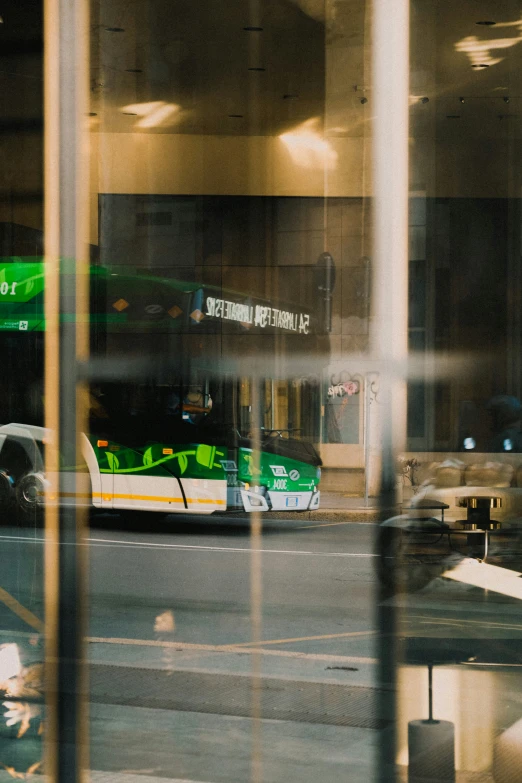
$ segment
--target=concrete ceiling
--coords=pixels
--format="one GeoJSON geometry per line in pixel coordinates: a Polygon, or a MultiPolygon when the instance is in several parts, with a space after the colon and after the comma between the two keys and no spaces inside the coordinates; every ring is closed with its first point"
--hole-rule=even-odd
{"type": "Polygon", "coordinates": [[[304,13],[297,3],[280,0],[261,0],[257,14],[249,11],[249,4],[243,0],[152,0],[148,2],[115,0],[109,3],[96,0],[92,12],[92,77],[91,110],[99,116],[95,121],[104,131],[121,132],[147,129],[153,132],[207,134],[274,135],[289,127],[324,113],[324,26],[322,22],[304,13]],[[122,28],[123,32],[109,32],[106,28],[122,28]],[[263,28],[248,31],[244,27],[263,28]]]}
{"type": "MultiPolygon", "coordinates": [[[[356,86],[366,86],[367,115],[371,110],[369,23],[363,0],[260,0],[248,3],[243,0],[128,0],[92,1],[92,81],[91,104],[93,129],[117,132],[148,132],[237,135],[276,135],[313,117],[324,117],[326,105],[340,127],[354,127],[353,115],[345,123],[338,121],[344,112],[362,111],[356,86]],[[344,55],[329,59],[329,52],[335,51],[344,55]],[[259,31],[245,31],[244,27],[261,27],[259,31]],[[109,32],[106,28],[121,28],[123,32],[109,32]]],[[[412,134],[418,136],[432,132],[433,124],[467,125],[480,134],[502,133],[518,121],[522,58],[522,9],[519,0],[412,0],[411,51],[412,134]],[[491,26],[475,24],[482,21],[497,22],[491,26]],[[429,97],[429,103],[419,103],[420,97],[429,97]],[[486,68],[472,68],[474,64],[490,65],[486,68]]]]}

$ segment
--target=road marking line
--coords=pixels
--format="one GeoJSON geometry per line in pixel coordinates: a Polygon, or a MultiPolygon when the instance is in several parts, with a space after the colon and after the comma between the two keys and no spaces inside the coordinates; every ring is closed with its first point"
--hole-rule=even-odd
{"type": "MultiPolygon", "coordinates": [[[[268,645],[287,644],[305,641],[316,641],[342,638],[366,636],[371,635],[375,635],[377,632],[373,630],[368,630],[364,631],[359,631],[331,634],[311,636],[271,640],[264,640],[260,642],[263,645],[268,645]]],[[[237,648],[244,648],[249,647],[255,644],[255,642],[245,642],[243,643],[228,645],[237,648]]]]}
{"type": "MultiPolygon", "coordinates": [[[[479,623],[477,621],[476,625],[480,627],[484,627],[490,630],[515,630],[522,633],[522,628],[520,625],[508,624],[507,623],[503,624],[479,623]]],[[[439,619],[437,620],[426,620],[420,621],[420,624],[427,625],[444,625],[454,627],[462,627],[462,623],[456,620],[450,620],[439,619]]]]}
{"type": "Polygon", "coordinates": [[[410,615],[411,619],[423,620],[426,624],[430,623],[434,624],[443,623],[447,624],[452,623],[458,625],[467,624],[485,626],[493,628],[505,628],[505,627],[522,631],[522,625],[513,623],[503,622],[499,622],[477,619],[446,618],[440,617],[432,618],[425,616],[410,615]]]}
{"type": "Polygon", "coordinates": [[[349,525],[353,524],[353,522],[347,521],[340,522],[326,523],[321,523],[313,525],[309,525],[296,527],[294,529],[300,530],[324,527],[328,526],[349,525]]]}
{"type": "Polygon", "coordinates": [[[375,664],[379,661],[374,658],[314,653],[246,647],[241,648],[233,645],[215,645],[156,640],[146,640],[122,638],[87,637],[86,641],[91,644],[108,644],[130,646],[139,646],[174,649],[180,651],[231,653],[246,655],[257,654],[270,656],[305,659],[309,660],[340,661],[371,664],[375,664]]]}
{"type": "MultiPolygon", "coordinates": [[[[226,547],[157,543],[159,542],[133,542],[118,540],[89,538],[85,541],[96,547],[144,548],[167,549],[193,551],[238,552],[246,554],[256,553],[294,555],[325,557],[356,558],[372,558],[379,556],[374,553],[324,552],[317,552],[301,550],[286,550],[256,549],[233,547],[226,547]]],[[[13,541],[24,541],[28,543],[45,543],[45,538],[34,538],[10,536],[0,536],[0,540],[13,541]]],[[[73,544],[65,544],[62,541],[62,545],[75,545],[73,544]]]]}
{"type": "Polygon", "coordinates": [[[157,777],[153,775],[155,770],[136,771],[130,770],[123,770],[120,772],[108,772],[91,770],[89,774],[90,779],[95,783],[166,783],[167,779],[169,783],[203,783],[193,779],[186,779],[157,777]]]}
{"type": "Polygon", "coordinates": [[[11,611],[30,626],[39,632],[43,632],[44,628],[44,623],[29,610],[25,607],[6,591],[0,587],[0,601],[4,603],[11,611]]]}
{"type": "Polygon", "coordinates": [[[372,558],[378,556],[373,553],[320,552],[316,552],[303,550],[286,550],[256,549],[233,547],[224,547],[197,545],[170,544],[153,542],[129,542],[118,540],[89,538],[88,541],[93,543],[98,546],[106,546],[117,545],[122,547],[137,548],[144,548],[142,547],[173,549],[188,550],[198,550],[222,552],[239,552],[247,554],[254,553],[274,554],[297,555],[327,557],[341,557],[372,558]]]}

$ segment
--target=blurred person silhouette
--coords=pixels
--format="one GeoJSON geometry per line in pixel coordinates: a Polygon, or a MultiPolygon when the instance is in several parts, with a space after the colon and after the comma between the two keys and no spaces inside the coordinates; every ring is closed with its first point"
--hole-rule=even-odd
{"type": "Polygon", "coordinates": [[[496,452],[522,452],[522,404],[516,397],[505,395],[497,395],[490,400],[486,407],[491,417],[492,436],[489,442],[489,451],[496,452]]]}

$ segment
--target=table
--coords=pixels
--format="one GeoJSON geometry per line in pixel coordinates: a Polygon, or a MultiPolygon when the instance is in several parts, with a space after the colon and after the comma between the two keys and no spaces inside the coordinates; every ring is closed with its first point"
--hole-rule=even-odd
{"type": "MultiPolygon", "coordinates": [[[[430,499],[423,499],[414,505],[404,506],[403,510],[407,511],[424,510],[433,510],[440,511],[441,515],[441,520],[432,517],[428,518],[433,521],[440,522],[441,527],[447,527],[444,521],[444,511],[450,507],[449,505],[441,501],[430,499]]],[[[419,517],[416,521],[421,521],[427,518],[419,517]]]]}
{"type": "Polygon", "coordinates": [[[501,529],[501,524],[491,519],[491,509],[502,507],[502,498],[494,495],[482,496],[471,495],[458,498],[458,506],[467,508],[467,520],[457,520],[463,528],[450,528],[444,521],[444,511],[449,508],[449,505],[441,501],[430,499],[424,499],[413,505],[403,507],[405,511],[426,510],[440,511],[441,516],[440,520],[433,517],[427,518],[412,518],[412,522],[417,523],[428,521],[437,523],[437,527],[431,529],[421,525],[407,528],[403,531],[408,534],[439,534],[438,542],[441,535],[447,535],[450,548],[451,548],[451,536],[465,535],[470,545],[475,537],[478,542],[482,539],[484,544],[482,557],[476,558],[485,563],[488,556],[490,541],[490,534],[501,529]]]}

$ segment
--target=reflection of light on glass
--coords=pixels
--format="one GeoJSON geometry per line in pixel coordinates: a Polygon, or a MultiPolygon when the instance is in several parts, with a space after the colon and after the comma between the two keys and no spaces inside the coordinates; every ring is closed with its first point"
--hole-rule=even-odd
{"type": "Polygon", "coordinates": [[[480,39],[476,36],[468,36],[455,44],[455,51],[467,54],[472,66],[491,66],[499,63],[505,58],[501,57],[493,57],[491,52],[496,50],[509,48],[517,44],[522,40],[522,36],[488,40],[489,39],[480,39]]]}
{"type": "Polygon", "coordinates": [[[135,127],[144,128],[160,127],[170,125],[180,110],[180,105],[169,103],[162,101],[144,102],[143,103],[133,104],[122,107],[121,111],[126,114],[139,116],[141,118],[135,123],[135,127]]]}
{"type": "Polygon", "coordinates": [[[512,441],[509,439],[505,439],[503,443],[504,449],[506,451],[512,451],[513,447],[512,441]]]}
{"type": "Polygon", "coordinates": [[[306,121],[291,131],[280,135],[280,138],[288,149],[293,161],[298,165],[307,168],[323,166],[329,169],[335,169],[338,157],[337,153],[323,137],[320,131],[320,118],[316,117],[306,121]]]}
{"type": "Polygon", "coordinates": [[[154,625],[154,631],[158,633],[167,632],[174,632],[175,628],[175,623],[174,614],[171,610],[167,610],[156,617],[154,625]]]}
{"type": "Polygon", "coordinates": [[[476,444],[475,439],[471,437],[466,437],[463,442],[464,449],[469,450],[471,450],[475,448],[476,444]]]}
{"type": "Polygon", "coordinates": [[[1,650],[0,648],[0,684],[4,683],[10,678],[18,676],[22,668],[19,655],[18,647],[15,643],[5,645],[1,650]]]}
{"type": "Polygon", "coordinates": [[[32,719],[41,717],[41,709],[39,705],[25,702],[16,702],[6,701],[2,704],[7,710],[4,714],[6,725],[10,727],[20,724],[17,736],[18,739],[22,737],[30,727],[32,719]]]}
{"type": "Polygon", "coordinates": [[[442,573],[443,577],[484,589],[522,600],[522,581],[520,573],[478,561],[474,559],[465,559],[454,568],[442,573]]]}

